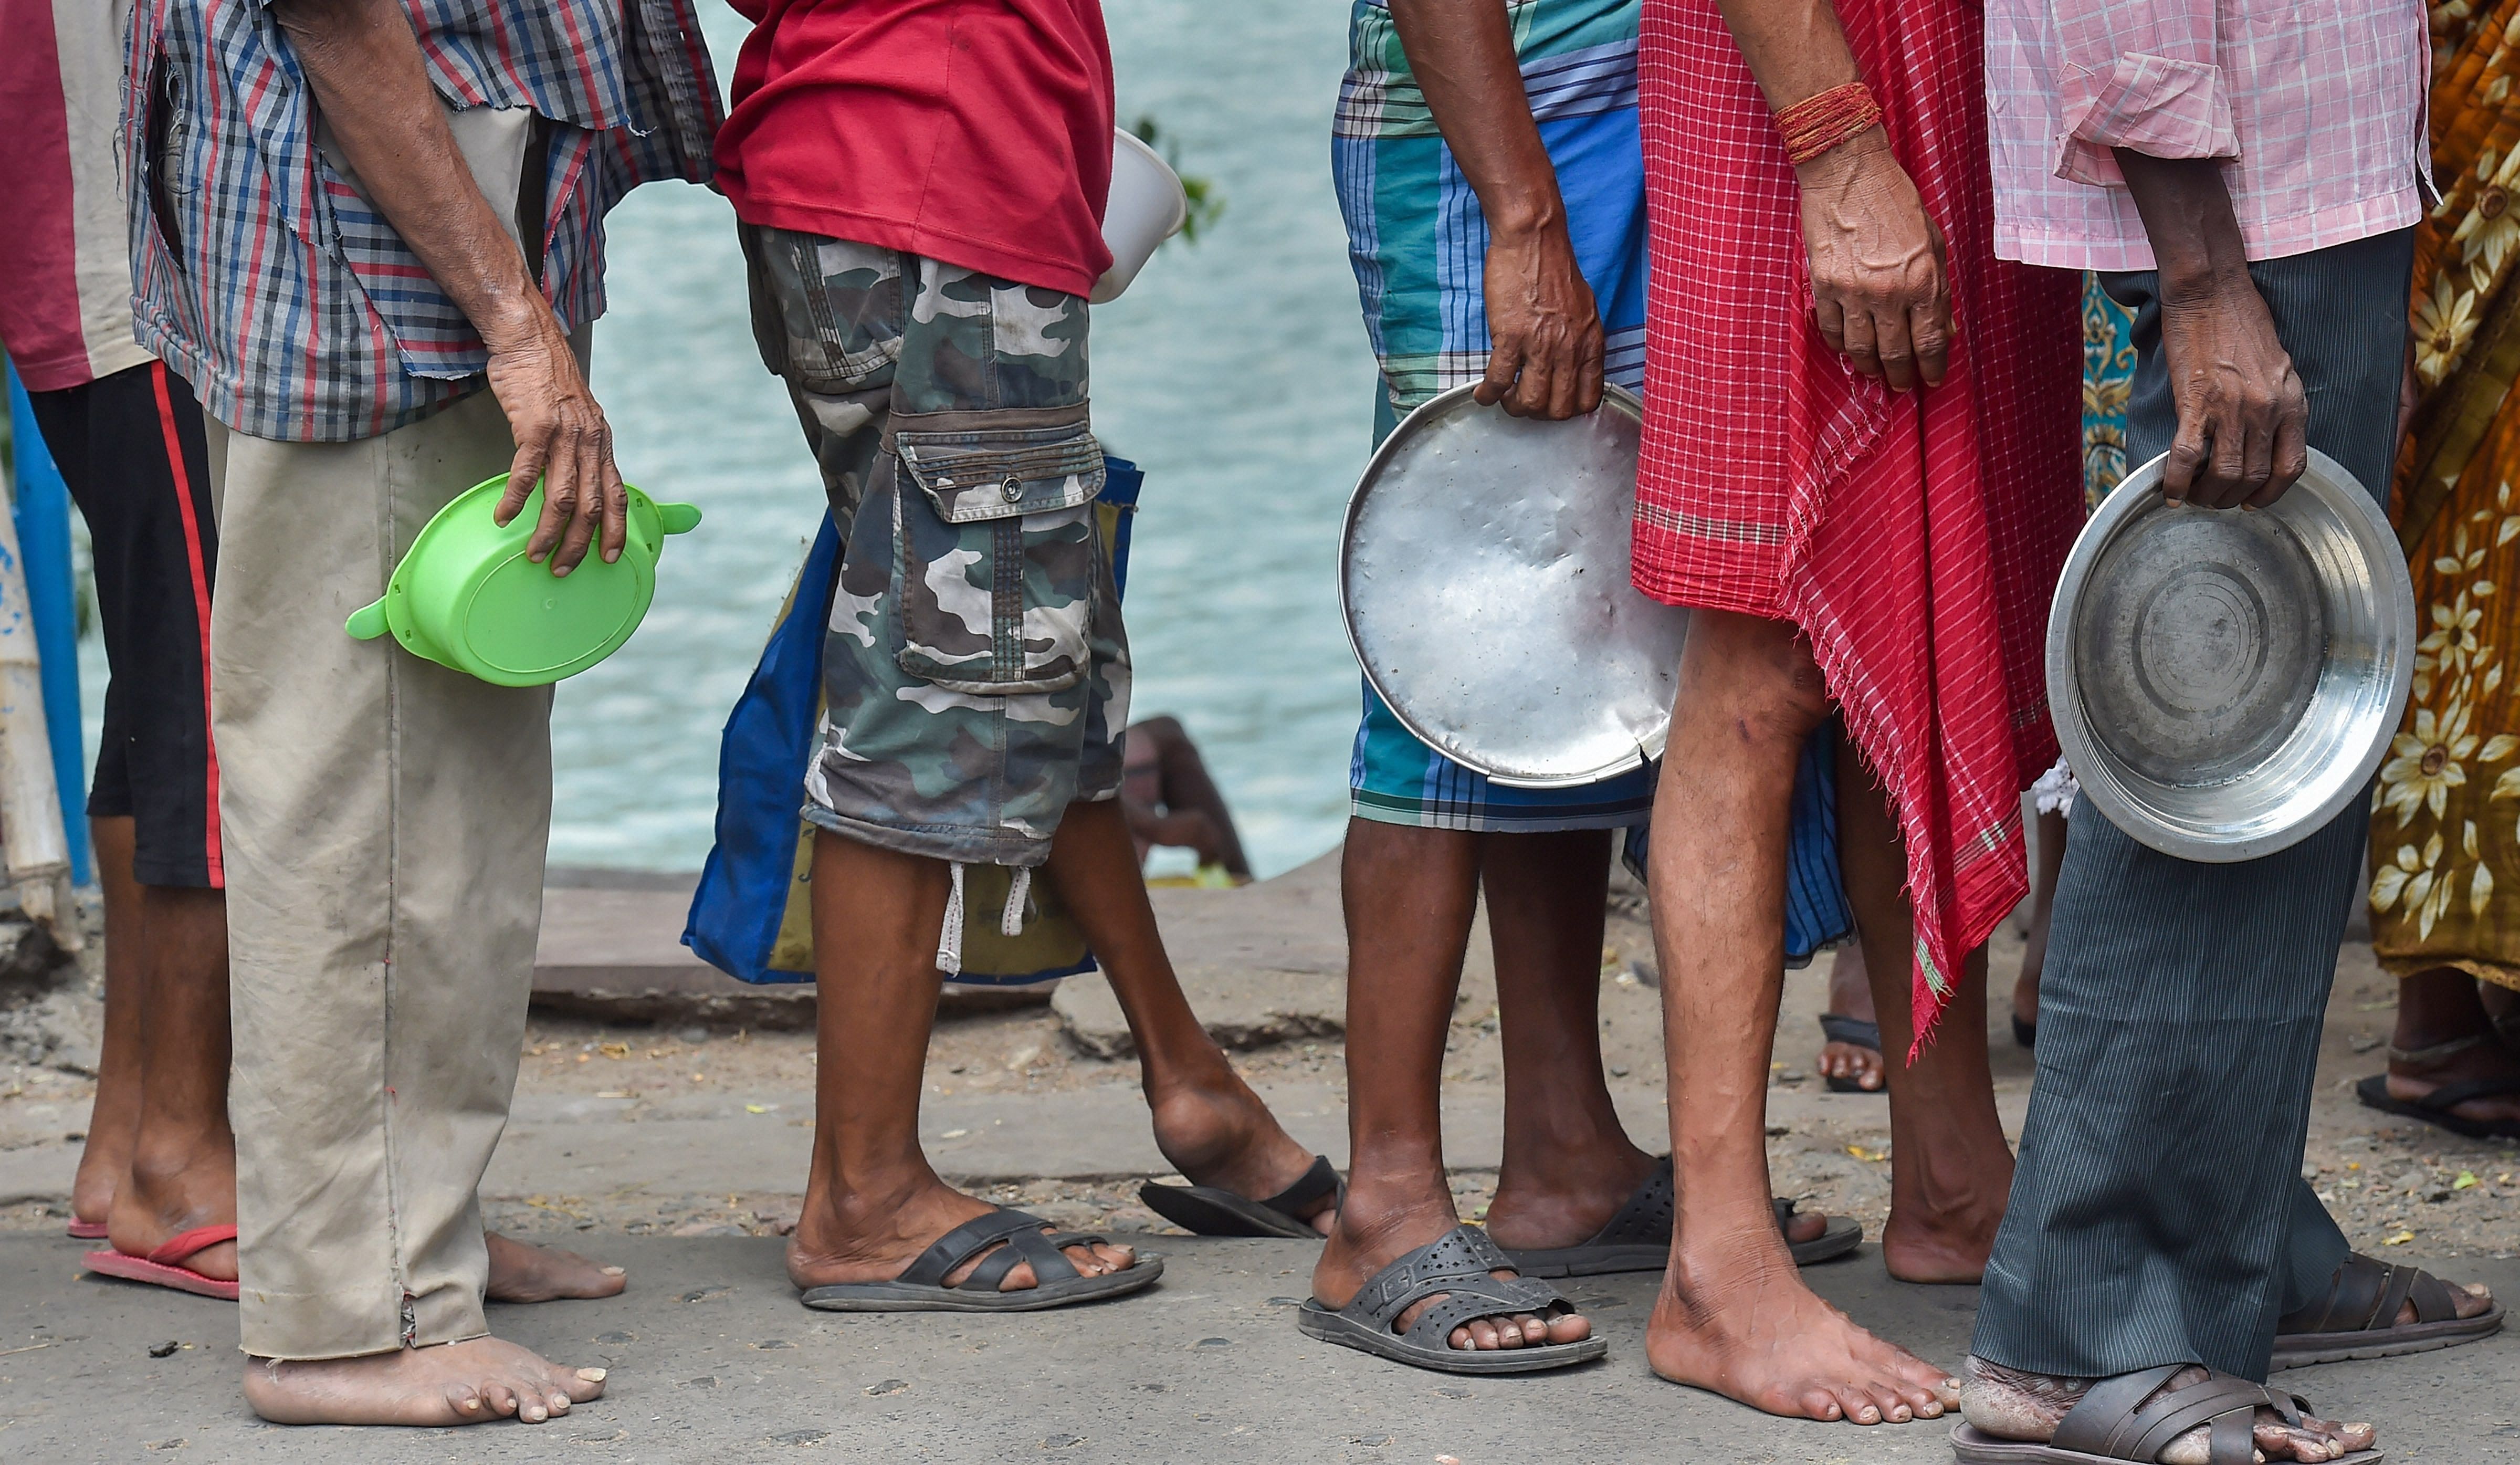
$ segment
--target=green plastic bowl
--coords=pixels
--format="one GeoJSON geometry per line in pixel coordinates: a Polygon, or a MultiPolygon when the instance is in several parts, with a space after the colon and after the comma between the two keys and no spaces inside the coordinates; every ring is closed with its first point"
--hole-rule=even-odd
{"type": "Polygon", "coordinates": [[[665,535],[689,531],[700,522],[700,510],[688,504],[659,504],[630,486],[627,534],[619,559],[608,565],[594,549],[568,575],[557,577],[525,556],[543,502],[539,484],[506,527],[494,524],[493,511],[509,481],[504,474],[476,485],[445,505],[421,531],[395,569],[384,596],[348,617],[345,628],[353,638],[372,639],[389,632],[411,653],[494,684],[515,687],[542,686],[588,669],[620,648],[638,627],[652,601],[655,568],[665,535]]]}

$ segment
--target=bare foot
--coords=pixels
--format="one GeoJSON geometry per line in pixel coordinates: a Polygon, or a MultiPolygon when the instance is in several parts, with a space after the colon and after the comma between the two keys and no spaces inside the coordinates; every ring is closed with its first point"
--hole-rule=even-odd
{"type": "Polygon", "coordinates": [[[1930,1144],[1907,1143],[1898,1150],[1892,1208],[1880,1237],[1888,1274],[1903,1282],[1933,1285],[1973,1285],[1981,1282],[1996,1235],[2004,1217],[2016,1163],[1999,1127],[1989,1125],[1946,1124],[1930,1144]]]}
{"type": "MultiPolygon", "coordinates": [[[[206,1225],[233,1223],[237,1213],[233,1141],[223,1126],[192,1136],[153,1133],[143,1137],[122,1188],[116,1193],[109,1220],[109,1244],[123,1255],[145,1257],[178,1234],[206,1225]]],[[[210,1246],[183,1259],[182,1265],[206,1277],[230,1281],[238,1277],[237,1245],[232,1241],[210,1246]]]]}
{"type": "MultiPolygon", "coordinates": [[[[836,1284],[894,1280],[949,1230],[998,1209],[931,1178],[900,1195],[873,1197],[861,1191],[845,1197],[809,1193],[787,1251],[787,1270],[798,1289],[836,1284]]],[[[1104,1243],[1065,1247],[1063,1253],[1082,1276],[1101,1276],[1136,1265],[1134,1248],[1104,1243]]],[[[999,1292],[1026,1290],[1039,1284],[1028,1260],[1012,1265],[999,1285],[999,1292]]],[[[960,1284],[999,1247],[994,1245],[951,1271],[943,1281],[948,1287],[960,1284]]]]}
{"type": "MultiPolygon", "coordinates": [[[[1830,968],[1828,1013],[1867,1022],[1874,1022],[1877,1016],[1860,944],[1850,943],[1837,949],[1830,968]]],[[[1885,1081],[1882,1056],[1877,1050],[1832,1039],[1824,1044],[1816,1065],[1822,1078],[1850,1079],[1867,1091],[1880,1091],[1885,1081]]]]}
{"type": "MultiPolygon", "coordinates": [[[[1171,1081],[1149,1073],[1147,1092],[1157,1145],[1169,1164],[1193,1184],[1217,1187],[1246,1199],[1259,1200],[1278,1195],[1303,1177],[1316,1161],[1313,1152],[1285,1133],[1266,1105],[1231,1068],[1220,1061],[1216,1072],[1171,1081]]],[[[1301,1217],[1324,1235],[1329,1231],[1338,1197],[1334,1191],[1313,1203],[1301,1217]]]]}
{"type": "Polygon", "coordinates": [[[1773,1414],[1868,1424],[1937,1418],[1958,1402],[1958,1381],[1908,1351],[1874,1337],[1807,1289],[1771,1226],[1765,1236],[1703,1237],[1678,1246],[1647,1328],[1647,1362],[1664,1379],[1710,1390],[1773,1414]]]}
{"type": "MultiPolygon", "coordinates": [[[[1408,1205],[1386,1204],[1382,1194],[1353,1188],[1335,1217],[1313,1276],[1313,1298],[1330,1308],[1344,1307],[1376,1273],[1412,1250],[1437,1241],[1460,1224],[1450,1197],[1437,1177],[1434,1194],[1410,1197],[1408,1205]]],[[[1454,1328],[1447,1340],[1451,1348],[1462,1351],[1510,1349],[1581,1342],[1590,1337],[1590,1321],[1579,1313],[1565,1312],[1549,1317],[1527,1314],[1472,1318],[1454,1328]]],[[[1450,1294],[1435,1294],[1408,1307],[1393,1321],[1394,1334],[1403,1333],[1429,1308],[1446,1300],[1450,1294]]],[[[1503,1280],[1520,1275],[1509,1269],[1497,1269],[1490,1274],[1503,1280]]]]}
{"type": "MultiPolygon", "coordinates": [[[[1973,1356],[1967,1362],[1967,1379],[1961,1393],[1961,1409],[1969,1425],[1997,1439],[2044,1442],[2051,1439],[2058,1423],[2096,1380],[2055,1377],[2013,1370],[1973,1356]]],[[[2304,1415],[2298,1427],[2287,1425],[2272,1408],[2258,1410],[2253,1440],[2261,1459],[2322,1462],[2372,1446],[2377,1434],[2368,1423],[2338,1423],[2304,1415]]],[[[2173,1439],[2155,1456],[2161,1465],[2210,1465],[2210,1424],[2200,1425],[2173,1439]]],[[[2187,1387],[2210,1376],[2202,1366],[2191,1366],[2171,1377],[2163,1391],[2187,1387]]]]}
{"type": "Polygon", "coordinates": [[[560,1300],[587,1300],[615,1296],[626,1288],[626,1272],[621,1266],[600,1264],[568,1251],[532,1245],[486,1230],[483,1237],[489,1253],[486,1298],[492,1302],[529,1304],[560,1300]]]}
{"type": "Polygon", "coordinates": [[[603,1395],[606,1369],[556,1366],[522,1347],[485,1336],[462,1342],[344,1359],[289,1362],[250,1358],[243,1382],[248,1402],[258,1416],[273,1423],[443,1427],[510,1417],[536,1424],[603,1395]]]}

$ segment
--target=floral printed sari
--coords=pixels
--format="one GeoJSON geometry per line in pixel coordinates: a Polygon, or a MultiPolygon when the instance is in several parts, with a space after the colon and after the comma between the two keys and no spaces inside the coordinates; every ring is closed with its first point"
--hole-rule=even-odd
{"type": "Polygon", "coordinates": [[[2520,630],[2520,509],[2512,485],[2520,476],[2520,404],[2511,394],[2520,365],[2520,0],[2456,0],[2429,7],[2436,53],[2430,122],[2435,173],[2447,198],[2418,228],[2412,301],[2417,406],[2398,468],[2398,512],[2423,629],[2409,708],[2374,793],[2371,902],[2374,945],[2384,967],[2402,976],[2447,967],[2520,988],[2520,707],[2503,659],[2520,630]]]}

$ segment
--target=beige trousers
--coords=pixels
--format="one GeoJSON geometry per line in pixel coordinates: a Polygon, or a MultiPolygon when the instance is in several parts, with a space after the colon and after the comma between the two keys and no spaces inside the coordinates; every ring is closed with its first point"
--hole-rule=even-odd
{"type": "Polygon", "coordinates": [[[292,1359],[352,1356],[482,1336],[487,1264],[476,1188],[506,1122],[519,1062],[535,949],[551,801],[550,691],[498,688],[410,655],[389,638],[356,642],[342,628],[350,613],[378,597],[418,529],[451,497],[509,467],[514,448],[503,412],[488,391],[382,437],[347,443],[283,443],[213,430],[209,462],[222,546],[211,618],[212,727],[220,761],[236,1053],[229,1107],[238,1141],[242,1344],[249,1355],[292,1359]]]}

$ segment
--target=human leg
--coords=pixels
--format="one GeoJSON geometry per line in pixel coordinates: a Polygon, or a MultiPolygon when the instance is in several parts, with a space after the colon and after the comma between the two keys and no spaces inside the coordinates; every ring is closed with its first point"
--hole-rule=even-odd
{"type": "Polygon", "coordinates": [[[90,819],[91,847],[102,888],[105,929],[105,1016],[96,1088],[72,1190],[72,1221],[84,1227],[106,1228],[116,1194],[126,1181],[137,1137],[141,1105],[142,912],[139,889],[131,878],[132,819],[127,814],[95,816],[90,819]]]}
{"type": "MultiPolygon", "coordinates": [[[[1151,911],[1119,801],[1110,799],[1071,803],[1052,844],[1046,873],[1102,966],[1131,1030],[1159,1150],[1180,1172],[1195,1184],[1220,1187],[1250,1200],[1279,1194],[1300,1180],[1313,1166],[1312,1153],[1288,1136],[1207,1033],[1182,992],[1151,911]]],[[[1328,1229],[1335,1194],[1320,1197],[1306,1217],[1319,1229],[1328,1229]]]]}
{"type": "Polygon", "coordinates": [[[2039,1009],[2039,987],[2048,948],[2055,890],[2064,855],[2068,820],[2061,809],[2038,813],[2033,847],[2031,913],[2022,961],[2011,993],[2011,1027],[2016,1042],[2022,1047],[2034,1047],[2039,1009]]]}
{"type": "MultiPolygon", "coordinates": [[[[931,1168],[916,1135],[922,1076],[939,987],[934,949],[949,895],[948,869],[940,861],[874,847],[823,830],[816,835],[813,889],[819,1002],[816,1128],[805,1200],[786,1256],[789,1278],[800,1288],[895,1279],[938,1238],[997,1208],[952,1189],[931,1168]]],[[[1065,1249],[1081,1275],[1099,1275],[1134,1264],[1131,1249],[1104,1245],[1065,1249]]],[[[997,1286],[1001,1292],[1032,1288],[1037,1280],[1029,1262],[1018,1262],[997,1286]]],[[[986,1259],[975,1258],[946,1275],[947,1286],[962,1282],[986,1259]]]]}
{"type": "MultiPolygon", "coordinates": [[[[1444,1047],[1476,903],[1481,844],[1504,837],[1352,817],[1342,856],[1342,902],[1349,939],[1348,1051],[1351,1162],[1348,1192],[1313,1275],[1313,1296],[1330,1308],[1346,1306],[1375,1274],[1411,1250],[1438,1241],[1460,1224],[1444,1167],[1439,1098],[1444,1047]]],[[[1589,1322],[1572,1314],[1552,1321],[1529,1314],[1466,1319],[1447,1340],[1455,1350],[1482,1350],[1578,1342],[1590,1336],[1589,1322]]],[[[1395,1319],[1403,1331],[1444,1298],[1426,1298],[1395,1319]]]]}
{"type": "MultiPolygon", "coordinates": [[[[2344,923],[2360,889],[2367,810],[2352,808],[2293,847],[2254,860],[2220,865],[2185,862],[2139,845],[2082,801],[2072,816],[2041,984],[2038,1068],[2009,1208],[1985,1272],[1966,1406],[1973,1427],[1991,1434],[2041,1440],[2054,1419],[2024,1400],[2077,1396],[2091,1381],[2181,1362],[2263,1380],[2280,1313],[2318,1260],[2297,1248],[2314,1244],[2330,1259],[2343,1238],[2299,1221],[2300,1170],[2317,1053],[2344,923]]],[[[2398,233],[2250,267],[2310,397],[2309,439],[2367,484],[2385,483],[2394,441],[2410,236],[2398,233]]],[[[2134,303],[2139,362],[2129,413],[2130,457],[2141,460],[2167,444],[2174,428],[2154,284],[2147,275],[2110,278],[2111,295],[2134,303]]],[[[2309,1441],[2277,1440],[2270,1457],[2329,1458],[2354,1430],[2319,1428],[2309,1441]]]]}
{"type": "Polygon", "coordinates": [[[2452,1085],[2480,1085],[2475,1097],[2447,1105],[2445,1113],[2466,1122],[2520,1136],[2520,1055],[2503,1041],[2485,1006],[2478,979],[2459,969],[2443,966],[2400,979],[2396,1023],[2384,1084],[2387,1098],[2417,1106],[2452,1085]]]}
{"type": "Polygon", "coordinates": [[[1867,1333],[1805,1288],[1772,1217],[1765,1148],[1765,1097],[1782,972],[1782,933],[1772,913],[1783,909],[1792,777],[1803,740],[1828,712],[1825,686],[1791,625],[1703,609],[1693,614],[1668,746],[1688,754],[1664,760],[1651,868],[1656,943],[1662,977],[1678,1213],[1671,1262],[1647,1331],[1648,1360],[1662,1377],[1710,1389],[1771,1412],[1868,1423],[1938,1415],[1949,1400],[1943,1372],[1867,1333]]]}
{"type": "Polygon", "coordinates": [[[1881,1235],[1884,1260],[1892,1276],[1914,1283],[1977,1282],[2001,1219],[2013,1171],[2012,1155],[1996,1110],[1986,1036],[1987,965],[1984,948],[1969,954],[1933,1038],[1912,1057],[1912,916],[1904,892],[1908,864],[1900,827],[1850,739],[1839,740],[1840,858],[1849,896],[1855,905],[1886,1063],[1893,1154],[1891,1213],[1881,1235]]]}
{"type": "Polygon", "coordinates": [[[504,1122],[521,1043],[549,810],[548,691],[496,688],[338,630],[347,613],[375,595],[413,535],[450,495],[505,467],[513,448],[496,402],[484,392],[420,423],[365,443],[303,445],[228,436],[220,453],[224,572],[212,599],[213,721],[220,749],[236,1048],[230,1108],[237,1123],[242,1310],[248,1403],[277,1422],[453,1424],[499,1416],[545,1417],[600,1393],[602,1382],[485,1336],[486,1253],[475,1191],[504,1122]]]}
{"type": "Polygon", "coordinates": [[[1823,1030],[1826,1038],[1816,1064],[1819,1072],[1834,1090],[1849,1082],[1861,1091],[1875,1092],[1883,1087],[1884,1057],[1864,946],[1860,941],[1839,945],[1830,958],[1827,1016],[1872,1026],[1873,1047],[1861,1043],[1862,1030],[1843,1027],[1823,1030]]]}
{"type": "MultiPolygon", "coordinates": [[[[1600,1051],[1598,998],[1611,833],[1604,829],[1488,835],[1480,845],[1479,881],[1485,895],[1495,962],[1506,1087],[1503,1158],[1486,1227],[1508,1251],[1574,1246],[1597,1234],[1655,1167],[1655,1159],[1630,1141],[1611,1101],[1600,1051]]],[[[1824,1217],[1797,1217],[1814,1235],[1824,1217]]]]}

